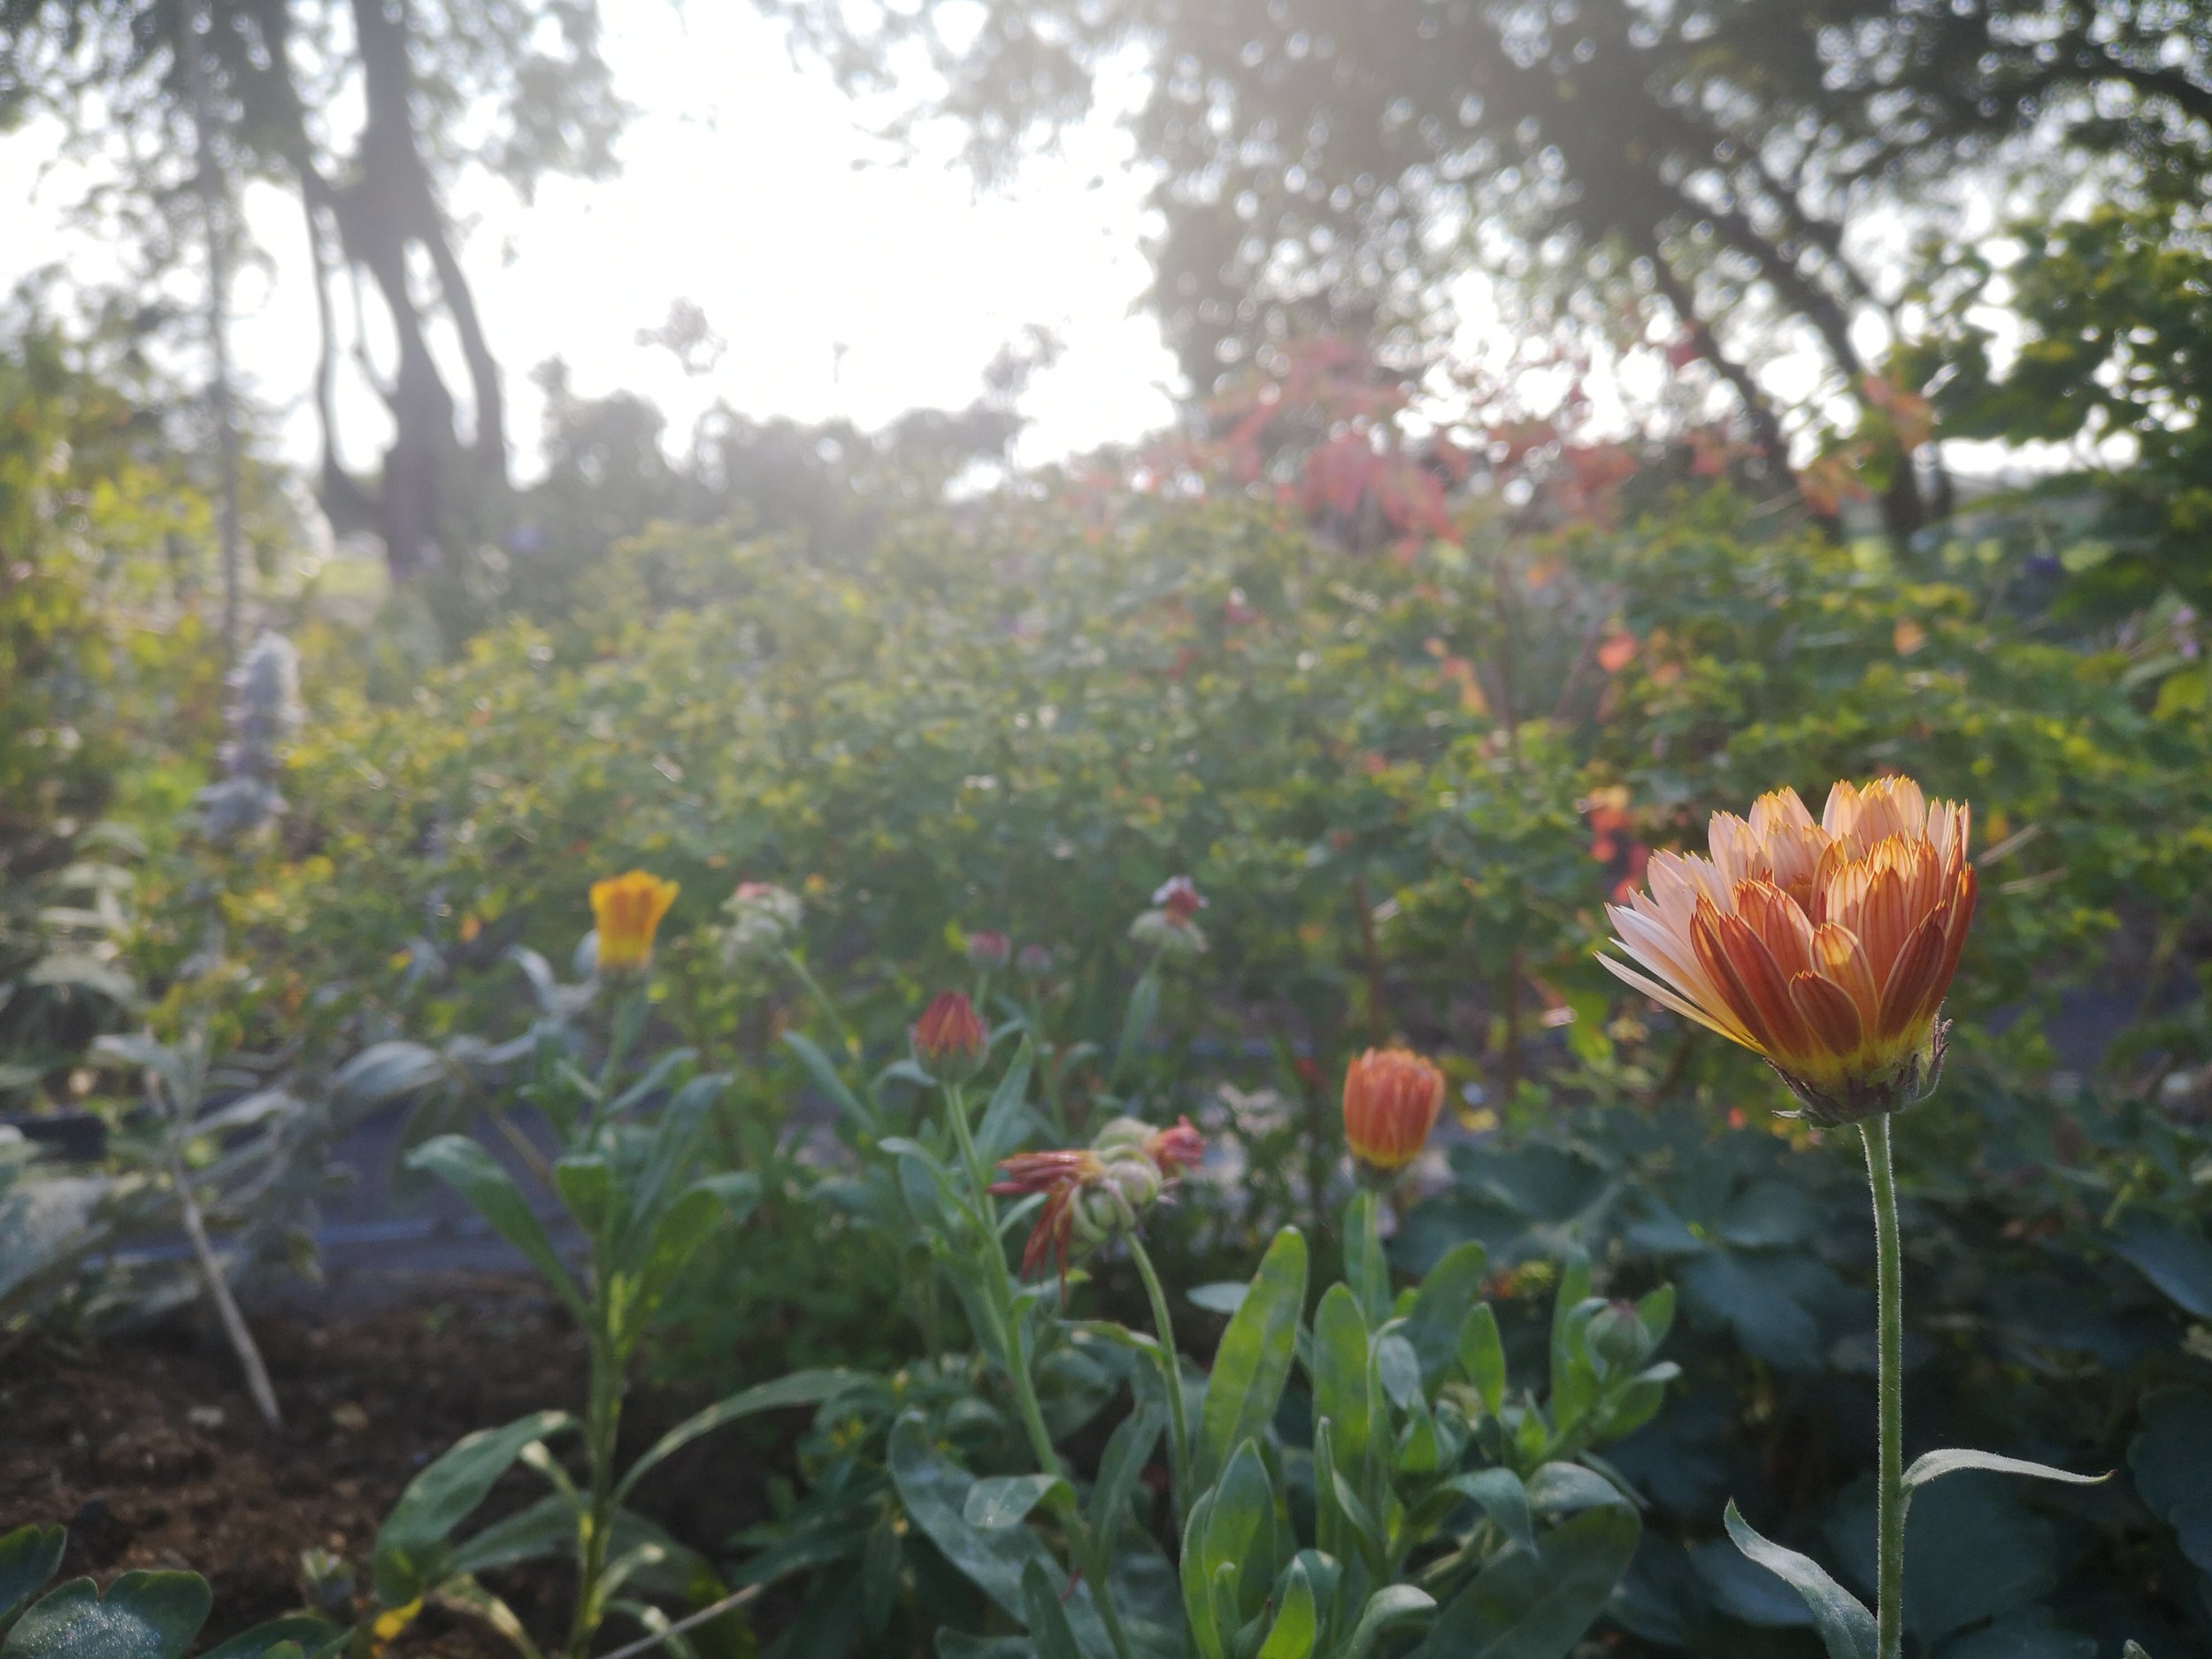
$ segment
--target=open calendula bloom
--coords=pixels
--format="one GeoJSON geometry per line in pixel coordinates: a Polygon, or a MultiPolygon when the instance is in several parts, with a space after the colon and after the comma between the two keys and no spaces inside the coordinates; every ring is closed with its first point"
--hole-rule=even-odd
{"type": "Polygon", "coordinates": [[[1939,1017],[1974,911],[1977,876],[1967,856],[1970,810],[1962,803],[1927,801],[1912,780],[1887,777],[1864,787],[1837,782],[1817,824],[1793,790],[1760,796],[1747,818],[1723,812],[1711,819],[1709,856],[1655,853],[1648,867],[1649,889],[1608,910],[1618,947],[1637,966],[1601,956],[1616,976],[1671,1009],[1763,1056],[1782,1076],[1814,1122],[1834,1126],[1893,1111],[1925,1094],[1940,1070],[1946,1025],[1939,1017]]]}

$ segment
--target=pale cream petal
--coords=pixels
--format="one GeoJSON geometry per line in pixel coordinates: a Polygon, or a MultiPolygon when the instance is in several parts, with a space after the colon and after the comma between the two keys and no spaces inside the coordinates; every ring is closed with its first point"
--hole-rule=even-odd
{"type": "Polygon", "coordinates": [[[1748,1033],[1740,1028],[1724,1009],[1710,1013],[1673,990],[1607,956],[1600,955],[1597,960],[1618,979],[1677,1013],[1694,1021],[1744,1047],[1756,1048],[1748,1033]]]}

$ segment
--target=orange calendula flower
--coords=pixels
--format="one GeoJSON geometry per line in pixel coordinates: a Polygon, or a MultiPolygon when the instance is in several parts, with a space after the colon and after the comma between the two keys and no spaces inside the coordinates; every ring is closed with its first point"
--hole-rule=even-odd
{"type": "Polygon", "coordinates": [[[1091,1147],[1019,1154],[1000,1162],[1001,1179],[988,1189],[999,1197],[1045,1194],[1046,1199],[1025,1245],[1020,1272],[1028,1278],[1050,1255],[1064,1285],[1071,1248],[1079,1243],[1087,1248],[1133,1227],[1182,1170],[1195,1165],[1203,1156],[1203,1140],[1185,1117],[1171,1128],[1156,1129],[1133,1118],[1117,1118],[1102,1127],[1091,1147]]]}
{"type": "Polygon", "coordinates": [[[603,974],[644,970],[650,963],[657,929],[679,893],[679,884],[634,869],[625,874],[601,879],[593,885],[588,895],[597,930],[597,968],[603,974]]]}
{"type": "Polygon", "coordinates": [[[1428,1059],[1405,1048],[1370,1049],[1352,1061],[1347,1068],[1343,1094],[1343,1118],[1347,1145],[1363,1171],[1382,1178],[1396,1174],[1419,1156],[1441,1107],[1446,1080],[1440,1070],[1428,1059]]]}
{"type": "Polygon", "coordinates": [[[1609,971],[1646,995],[1768,1059],[1816,1124],[1832,1127],[1895,1111],[1926,1094],[1941,1069],[1947,1025],[1939,1018],[1976,906],[1976,872],[1967,857],[1970,813],[1963,803],[1929,801],[1909,778],[1884,778],[1862,787],[1837,782],[1818,824],[1791,789],[1760,796],[1747,819],[1722,812],[1710,821],[1709,856],[1653,854],[1647,891],[1608,910],[1619,948],[1638,967],[1601,956],[1609,971]]]}

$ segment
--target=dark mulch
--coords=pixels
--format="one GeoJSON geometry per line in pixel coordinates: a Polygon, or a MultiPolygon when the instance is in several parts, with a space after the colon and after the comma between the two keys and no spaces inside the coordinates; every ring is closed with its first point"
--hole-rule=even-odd
{"type": "MultiPolygon", "coordinates": [[[[443,1284],[418,1302],[328,1324],[278,1313],[254,1321],[287,1423],[274,1434],[263,1425],[241,1385],[234,1360],[211,1324],[191,1318],[83,1346],[34,1338],[0,1359],[0,1525],[58,1521],[70,1527],[64,1576],[89,1573],[103,1580],[134,1568],[189,1567],[208,1577],[215,1596],[207,1643],[303,1605],[297,1570],[303,1550],[320,1548],[346,1558],[365,1594],[377,1525],[411,1475],[464,1434],[544,1407],[579,1407],[585,1380],[584,1346],[565,1317],[533,1286],[480,1281],[443,1284]]],[[[709,1549],[753,1515],[757,1478],[738,1478],[720,1464],[683,1488],[666,1482],[647,1506],[687,1539],[709,1549]]],[[[511,1651],[490,1634],[433,1609],[388,1651],[421,1659],[491,1659],[511,1651]]],[[[565,1602],[564,1575],[552,1569],[502,1577],[496,1585],[534,1628],[545,1631],[565,1602]]],[[[699,1400],[645,1397],[633,1401],[623,1439],[638,1448],[699,1400]]]]}

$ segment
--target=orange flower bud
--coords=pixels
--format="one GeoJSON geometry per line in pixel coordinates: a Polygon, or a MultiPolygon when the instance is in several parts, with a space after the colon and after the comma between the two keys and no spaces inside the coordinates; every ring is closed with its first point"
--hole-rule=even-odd
{"type": "Polygon", "coordinates": [[[596,963],[599,973],[607,974],[641,971],[650,964],[657,929],[679,892],[679,885],[639,870],[595,882],[588,892],[597,932],[596,963]]]}
{"type": "Polygon", "coordinates": [[[1348,1146],[1362,1169],[1379,1176],[1391,1176],[1407,1166],[1419,1155],[1440,1111],[1445,1093],[1445,1076],[1432,1062],[1407,1049],[1368,1050],[1348,1065],[1343,1094],[1344,1126],[1348,1146]]]}
{"type": "Polygon", "coordinates": [[[949,990],[939,993],[910,1028],[910,1042],[916,1063],[940,1081],[964,1081],[979,1071],[987,1048],[988,1030],[966,995],[949,990]]]}

